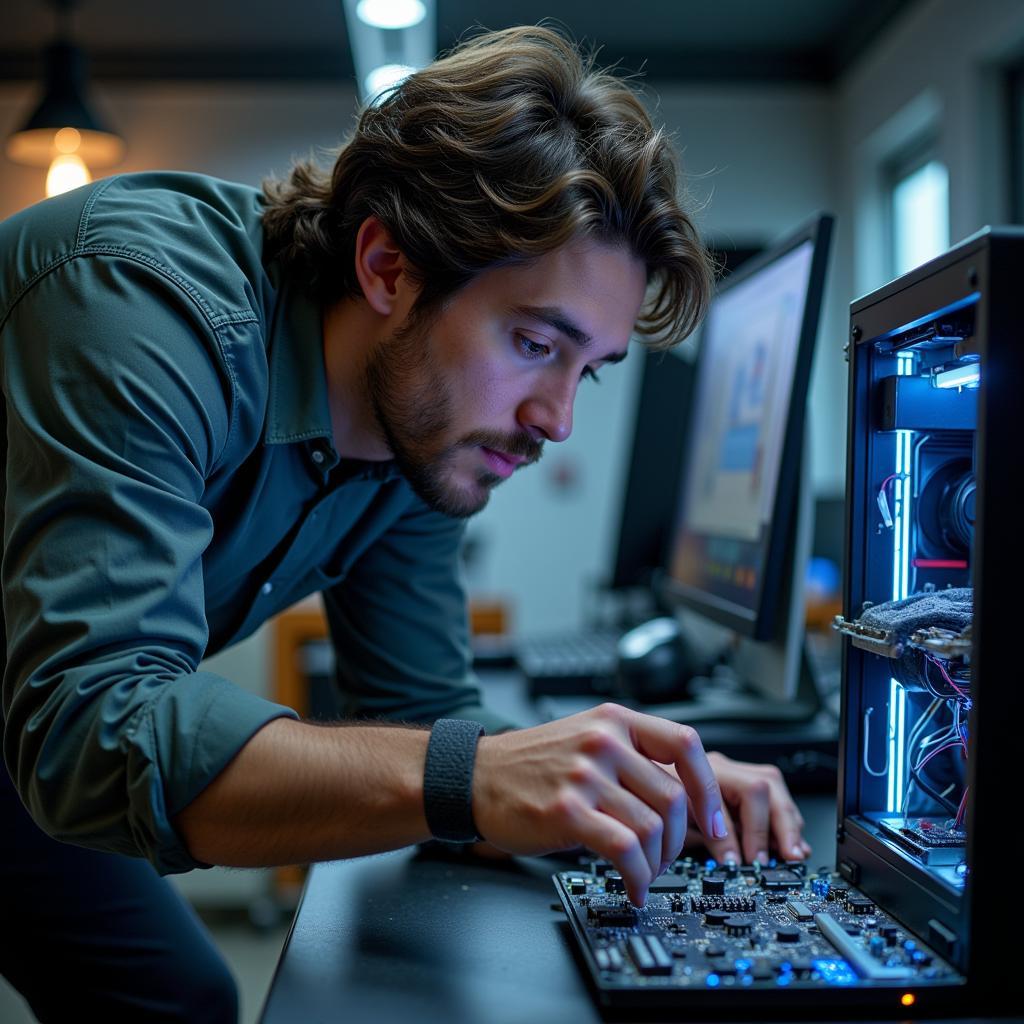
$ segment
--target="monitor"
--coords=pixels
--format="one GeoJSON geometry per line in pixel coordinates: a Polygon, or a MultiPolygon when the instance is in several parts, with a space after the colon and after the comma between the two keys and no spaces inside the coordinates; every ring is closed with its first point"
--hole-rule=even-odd
{"type": "MultiPolygon", "coordinates": [[[[657,573],[665,568],[678,502],[678,490],[682,469],[694,375],[693,349],[687,344],[668,351],[644,351],[633,422],[633,434],[609,584],[612,589],[651,588],[657,573]]],[[[750,244],[742,246],[710,243],[709,247],[723,276],[733,272],[743,263],[761,251],[761,246],[750,244]]]]}
{"type": "Polygon", "coordinates": [[[767,697],[790,700],[796,695],[803,628],[802,587],[813,520],[804,440],[808,384],[821,307],[832,217],[823,214],[746,264],[721,284],[707,317],[700,344],[676,517],[663,586],[663,598],[675,607],[725,627],[723,642],[743,683],[767,697]]]}

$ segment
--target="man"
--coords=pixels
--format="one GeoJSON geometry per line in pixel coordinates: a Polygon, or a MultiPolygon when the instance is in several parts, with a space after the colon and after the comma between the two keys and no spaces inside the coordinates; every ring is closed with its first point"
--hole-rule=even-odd
{"type": "Polygon", "coordinates": [[[635,903],[683,845],[689,820],[719,857],[806,856],[801,819],[775,770],[706,757],[694,730],[612,706],[520,732],[482,708],[468,669],[466,613],[456,560],[464,519],[484,506],[492,488],[568,435],[579,381],[624,358],[634,330],[662,345],[687,335],[703,313],[711,283],[708,264],[678,199],[670,149],[625,85],[589,67],[560,35],[536,27],[481,36],[415,76],[363,116],[329,175],[305,164],[265,193],[195,175],[147,174],[117,177],[26,210],[0,227],[3,377],[6,414],[4,756],[19,798],[6,789],[4,816],[15,824],[6,870],[4,971],[43,1019],[62,1019],[88,1005],[111,1018],[222,1020],[234,1017],[234,989],[212,949],[157,875],[208,865],[271,865],[353,856],[438,838],[484,838],[508,853],[535,853],[585,845],[614,861],[635,903]],[[348,713],[375,722],[324,729],[198,668],[201,658],[248,635],[268,616],[310,592],[323,591],[348,713]],[[380,721],[439,723],[430,731],[380,721]]]}

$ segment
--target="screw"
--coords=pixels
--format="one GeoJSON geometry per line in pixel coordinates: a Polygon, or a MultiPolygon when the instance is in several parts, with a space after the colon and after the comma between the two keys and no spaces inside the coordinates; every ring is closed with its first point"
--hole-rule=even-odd
{"type": "Polygon", "coordinates": [[[862,328],[858,325],[854,325],[851,330],[851,336],[853,341],[856,342],[860,340],[862,336],[862,328]]]}

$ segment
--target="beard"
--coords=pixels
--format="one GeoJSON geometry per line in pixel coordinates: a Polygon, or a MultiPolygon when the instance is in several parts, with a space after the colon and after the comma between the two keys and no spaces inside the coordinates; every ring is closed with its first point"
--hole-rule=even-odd
{"type": "Polygon", "coordinates": [[[467,485],[455,480],[455,461],[461,450],[483,447],[537,461],[542,454],[542,445],[525,432],[511,434],[480,429],[459,437],[453,437],[454,404],[449,383],[433,356],[430,329],[437,318],[415,313],[389,338],[376,347],[366,364],[365,375],[368,393],[379,430],[394,457],[396,465],[414,491],[431,509],[453,518],[466,518],[485,508],[491,492],[504,478],[481,467],[467,485]]]}

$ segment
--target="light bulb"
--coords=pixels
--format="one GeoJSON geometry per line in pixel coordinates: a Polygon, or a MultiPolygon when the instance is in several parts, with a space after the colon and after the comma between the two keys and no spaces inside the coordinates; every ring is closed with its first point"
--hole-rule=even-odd
{"type": "Polygon", "coordinates": [[[370,26],[386,29],[400,29],[413,27],[423,20],[426,15],[426,7],[422,0],[359,0],[356,9],[358,18],[370,26]]]}
{"type": "Polygon", "coordinates": [[[46,195],[50,197],[63,193],[92,181],[90,173],[82,158],[75,153],[65,153],[54,158],[50,165],[46,180],[46,195]]]}

